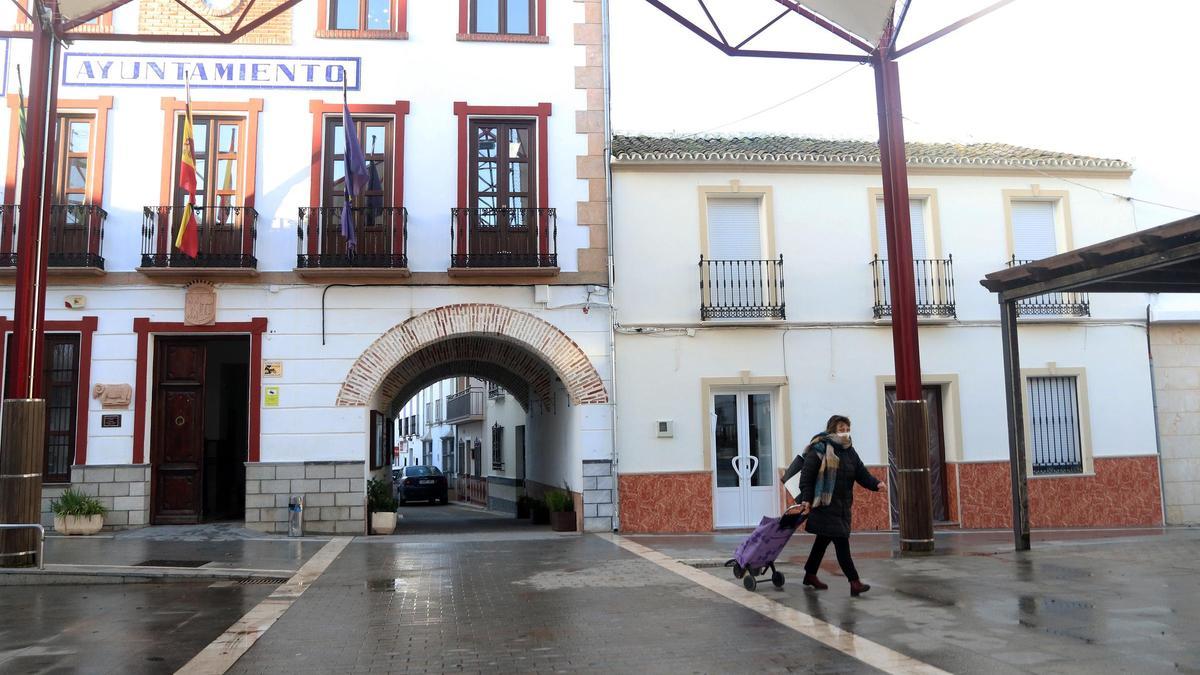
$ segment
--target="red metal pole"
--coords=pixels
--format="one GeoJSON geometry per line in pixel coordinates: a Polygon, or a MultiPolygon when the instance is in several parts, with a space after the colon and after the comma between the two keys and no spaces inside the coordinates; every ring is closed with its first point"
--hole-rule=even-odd
{"type": "Polygon", "coordinates": [[[45,316],[50,238],[54,201],[57,197],[55,186],[57,150],[57,109],[58,81],[55,75],[61,54],[61,42],[50,38],[51,48],[47,78],[48,92],[44,131],[44,164],[41,191],[42,196],[40,225],[38,239],[40,250],[38,258],[37,283],[35,287],[33,315],[36,323],[36,332],[34,336],[31,367],[32,381],[32,397],[44,399],[43,380],[44,339],[43,332],[45,316]]]}
{"type": "Polygon", "coordinates": [[[893,347],[895,363],[897,398],[894,408],[894,430],[893,439],[896,482],[889,488],[898,496],[901,551],[907,553],[931,552],[934,546],[930,470],[928,444],[928,418],[922,390],[906,158],[898,68],[887,47],[891,42],[892,28],[889,24],[873,60],[875,75],[880,138],[879,143],[883,183],[889,278],[891,285],[893,347]]]}
{"type": "MultiPolygon", "coordinates": [[[[893,344],[897,385],[897,399],[902,400],[919,400],[921,396],[921,376],[915,295],[908,183],[898,71],[897,65],[882,48],[874,58],[880,139],[879,145],[882,171],[889,275],[892,309],[893,344]]],[[[886,35],[883,44],[889,39],[886,35]]]]}
{"type": "Polygon", "coordinates": [[[47,137],[53,140],[54,132],[48,126],[48,113],[55,95],[52,76],[53,37],[43,24],[39,15],[33,32],[24,162],[21,177],[20,223],[17,240],[17,275],[14,300],[13,355],[9,369],[8,390],[13,398],[36,398],[40,393],[37,388],[42,353],[46,267],[45,227],[48,222],[48,213],[43,217],[44,182],[53,168],[53,146],[47,146],[47,137]]]}

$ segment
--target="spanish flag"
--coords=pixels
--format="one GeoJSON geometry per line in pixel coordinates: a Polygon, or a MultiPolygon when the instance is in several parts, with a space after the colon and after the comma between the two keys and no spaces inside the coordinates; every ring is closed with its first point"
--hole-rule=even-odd
{"type": "Polygon", "coordinates": [[[184,207],[175,241],[176,248],[182,253],[192,258],[198,255],[198,241],[197,226],[193,213],[196,194],[196,175],[194,155],[194,142],[192,118],[190,110],[190,86],[186,90],[182,150],[179,171],[179,187],[188,193],[188,201],[184,207]]]}

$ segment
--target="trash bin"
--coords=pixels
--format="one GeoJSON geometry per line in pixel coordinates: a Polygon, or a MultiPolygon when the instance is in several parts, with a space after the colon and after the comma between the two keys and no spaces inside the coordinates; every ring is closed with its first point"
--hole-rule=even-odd
{"type": "Polygon", "coordinates": [[[288,533],[288,537],[303,537],[303,519],[304,501],[303,496],[297,496],[295,495],[290,497],[288,509],[289,514],[288,533]]]}

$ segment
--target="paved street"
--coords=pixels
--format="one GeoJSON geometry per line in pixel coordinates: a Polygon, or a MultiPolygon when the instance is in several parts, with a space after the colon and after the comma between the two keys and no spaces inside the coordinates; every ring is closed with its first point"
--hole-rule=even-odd
{"type": "MultiPolygon", "coordinates": [[[[894,558],[892,535],[855,535],[854,546],[860,570],[873,589],[863,598],[851,599],[830,553],[822,575],[832,588],[820,593],[799,585],[810,536],[797,535],[780,560],[789,582],[781,590],[764,583],[754,595],[744,590],[720,564],[744,534],[620,537],[562,534],[464,506],[406,506],[397,535],[353,539],[232,667],[232,672],[879,672],[910,672],[923,668],[969,673],[1200,672],[1200,555],[1200,530],[1141,530],[1037,533],[1032,554],[1013,554],[1006,533],[939,533],[939,554],[922,558],[894,558]]],[[[173,672],[273,591],[274,585],[212,581],[86,586],[0,587],[5,612],[0,615],[0,672],[173,672]]],[[[171,550],[198,560],[241,549],[235,564],[297,568],[330,542],[263,537],[241,540],[227,532],[206,542],[203,535],[145,530],[139,536],[51,542],[61,553],[74,548],[76,560],[119,547],[146,547],[120,560],[171,550]]]]}

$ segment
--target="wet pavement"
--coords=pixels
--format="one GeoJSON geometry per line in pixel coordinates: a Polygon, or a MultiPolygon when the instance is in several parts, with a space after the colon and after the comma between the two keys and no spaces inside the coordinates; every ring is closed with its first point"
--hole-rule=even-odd
{"type": "Polygon", "coordinates": [[[71,565],[141,566],[149,562],[162,562],[167,567],[184,567],[196,569],[250,569],[274,572],[286,576],[297,569],[328,540],[322,537],[296,539],[259,533],[229,524],[220,523],[192,526],[159,526],[86,537],[46,536],[45,554],[48,567],[71,565]]]}
{"type": "MultiPolygon", "coordinates": [[[[1009,532],[939,532],[936,555],[897,558],[893,534],[862,534],[851,540],[859,570],[873,589],[853,600],[830,552],[821,573],[831,589],[817,592],[799,585],[811,536],[799,534],[784,551],[779,566],[789,580],[781,590],[763,582],[755,594],[742,590],[722,563],[746,533],[615,538],[550,532],[547,527],[454,504],[445,506],[407,505],[395,536],[356,538],[234,665],[232,672],[802,672],[835,673],[879,672],[820,637],[848,631],[888,652],[954,673],[1200,673],[1200,529],[1035,532],[1033,552],[1014,553],[1009,532]],[[645,546],[671,565],[630,550],[645,546]]],[[[0,672],[171,672],[235,622],[275,587],[226,582],[0,588],[0,672]]],[[[182,532],[182,542],[161,531],[54,544],[79,561],[106,551],[121,560],[168,554],[297,568],[327,542],[182,532]]]]}
{"type": "Polygon", "coordinates": [[[241,585],[231,582],[153,583],[116,585],[0,587],[0,673],[172,673],[274,589],[274,585],[241,585]]]}

